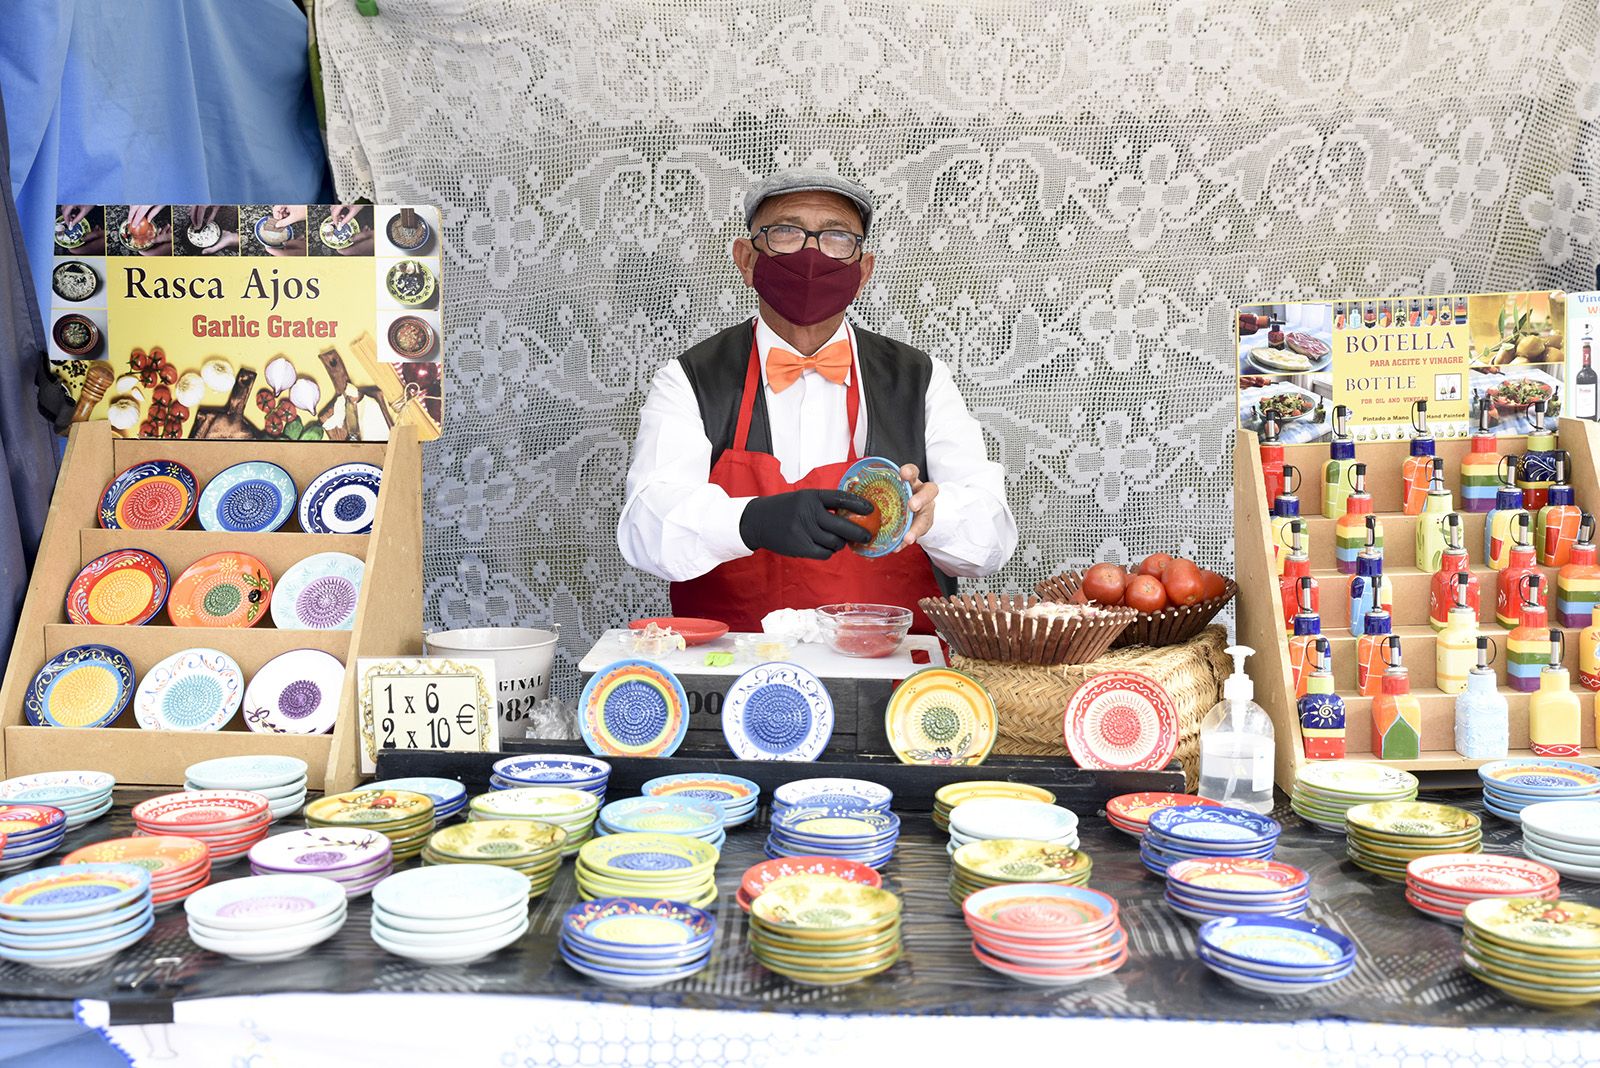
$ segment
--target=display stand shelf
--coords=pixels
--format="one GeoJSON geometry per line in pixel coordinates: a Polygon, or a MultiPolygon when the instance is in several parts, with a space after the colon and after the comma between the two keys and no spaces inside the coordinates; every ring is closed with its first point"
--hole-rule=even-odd
{"type": "Polygon", "coordinates": [[[106,728],[89,729],[36,728],[25,721],[22,701],[36,671],[49,657],[75,645],[95,642],[119,648],[132,660],[138,678],[175,651],[201,646],[219,649],[237,660],[247,680],[270,659],[291,649],[314,648],[331,653],[353,668],[356,657],[419,654],[422,625],[421,556],[421,455],[414,428],[398,427],[388,444],[141,440],[118,438],[104,421],[73,426],[0,694],[0,763],[7,777],[47,770],[94,769],[113,773],[121,785],[181,786],[187,765],[214,757],[249,754],[292,755],[308,761],[310,789],[343,790],[358,783],[355,671],[346,672],[337,724],[330,735],[296,736],[249,732],[239,715],[222,731],[205,733],[140,730],[131,708],[106,728]],[[148,549],[164,561],[174,581],[186,566],[211,553],[232,549],[255,555],[279,578],[290,565],[314,553],[338,551],[361,557],[368,564],[354,626],[349,632],[276,630],[270,617],[248,629],[175,627],[164,613],[143,627],[77,626],[65,619],[64,592],[82,565],[108,551],[129,547],[148,549]],[[361,461],[380,465],[384,472],[373,531],[366,535],[304,534],[293,517],[281,532],[242,535],[191,529],[171,531],[104,530],[97,525],[97,511],[103,489],[116,472],[137,463],[164,458],[182,462],[194,471],[202,487],[222,469],[245,460],[269,460],[288,471],[301,491],[320,473],[335,464],[361,461]]]}
{"type": "MultiPolygon", "coordinates": [[[[1236,432],[1234,462],[1236,564],[1240,589],[1237,610],[1238,640],[1257,650],[1250,662],[1257,698],[1275,723],[1277,784],[1288,791],[1306,760],[1292,684],[1288,639],[1284,626],[1258,442],[1254,432],[1236,432]]],[[[1420,759],[1382,761],[1396,767],[1420,773],[1469,771],[1485,761],[1465,758],[1454,751],[1454,697],[1435,688],[1435,634],[1427,620],[1430,576],[1415,569],[1415,517],[1402,515],[1399,470],[1409,451],[1408,440],[1358,443],[1356,458],[1368,466],[1367,486],[1384,527],[1386,573],[1394,584],[1394,620],[1414,693],[1423,711],[1420,759]]],[[[1378,761],[1371,749],[1371,698],[1355,697],[1355,638],[1349,634],[1347,577],[1334,565],[1334,522],[1321,515],[1320,474],[1329,451],[1326,443],[1284,446],[1285,461],[1302,472],[1302,506],[1310,539],[1310,563],[1320,589],[1322,631],[1333,647],[1335,686],[1346,702],[1346,758],[1378,761]]],[[[1494,619],[1495,572],[1482,566],[1484,514],[1462,513],[1470,566],[1481,582],[1480,629],[1494,639],[1502,654],[1494,666],[1509,704],[1510,756],[1529,756],[1528,694],[1505,689],[1504,655],[1506,632],[1494,619]]],[[[1562,418],[1559,429],[1560,445],[1571,454],[1570,477],[1581,505],[1591,510],[1600,505],[1596,460],[1600,455],[1600,424],[1562,418]]],[[[1469,440],[1438,440],[1435,452],[1443,459],[1446,481],[1459,504],[1460,461],[1470,448],[1469,440]]],[[[1595,734],[1595,694],[1575,686],[1583,712],[1582,763],[1600,764],[1595,734]]],[[[1566,664],[1576,677],[1577,629],[1567,629],[1566,664]]],[[[1525,447],[1525,436],[1501,439],[1499,452],[1520,454],[1525,447]]],[[[1553,582],[1555,568],[1539,570],[1553,582]]]]}

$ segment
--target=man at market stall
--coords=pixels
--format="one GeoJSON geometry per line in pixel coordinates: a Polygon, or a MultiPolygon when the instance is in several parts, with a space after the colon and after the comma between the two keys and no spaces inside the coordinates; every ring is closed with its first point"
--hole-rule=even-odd
{"type": "MultiPolygon", "coordinates": [[[[943,363],[914,348],[849,324],[845,312],[871,279],[875,259],[867,244],[874,206],[867,190],[826,171],[785,170],[750,189],[743,204],[750,235],[734,240],[731,258],[743,279],[759,296],[759,315],[711,336],[657,371],[643,408],[618,531],[619,548],[630,564],[670,581],[674,614],[719,619],[736,631],[758,631],[767,612],[847,601],[915,606],[920,598],[954,591],[954,576],[983,576],[1000,569],[1016,548],[1016,525],[1005,498],[1002,468],[988,460],[984,438],[943,363]],[[846,547],[871,541],[869,531],[847,516],[871,516],[869,501],[837,488],[850,463],[870,455],[892,459],[911,488],[911,521],[903,544],[891,554],[869,558],[846,547]]],[[[919,611],[916,629],[931,631],[919,611]]]]}

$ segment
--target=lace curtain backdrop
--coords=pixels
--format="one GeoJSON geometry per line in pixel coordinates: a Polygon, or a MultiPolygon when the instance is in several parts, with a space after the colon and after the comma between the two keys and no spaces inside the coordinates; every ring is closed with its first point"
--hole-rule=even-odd
{"type": "Polygon", "coordinates": [[[666,608],[665,585],[623,563],[613,537],[638,410],[656,367],[756,307],[728,259],[744,189],[774,168],[799,163],[836,169],[874,190],[877,270],[853,317],[947,362],[1003,466],[1022,535],[1015,558],[988,586],[1021,591],[1060,567],[1174,549],[1231,572],[1230,468],[1235,396],[1233,309],[1244,300],[1590,287],[1600,243],[1600,15],[1593,0],[1287,0],[990,2],[382,0],[380,17],[362,18],[350,3],[317,4],[333,168],[341,196],[441,204],[446,232],[447,399],[445,436],[427,451],[425,584],[428,626],[561,623],[557,693],[576,693],[575,661],[604,629],[666,608]]]}

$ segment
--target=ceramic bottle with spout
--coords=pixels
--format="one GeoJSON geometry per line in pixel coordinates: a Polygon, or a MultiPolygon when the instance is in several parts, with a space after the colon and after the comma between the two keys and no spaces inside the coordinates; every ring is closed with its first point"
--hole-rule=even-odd
{"type": "Polygon", "coordinates": [[[1494,570],[1501,570],[1507,565],[1512,542],[1511,529],[1517,515],[1530,515],[1523,506],[1523,493],[1513,482],[1518,476],[1520,457],[1502,456],[1498,473],[1500,486],[1496,494],[1495,506],[1486,516],[1484,528],[1484,564],[1494,570]]]}
{"type": "Polygon", "coordinates": [[[1301,726],[1306,759],[1342,759],[1346,753],[1345,736],[1346,722],[1344,700],[1335,692],[1332,664],[1331,644],[1327,638],[1318,638],[1314,654],[1316,664],[1307,681],[1307,692],[1298,700],[1297,709],[1301,726]]]}
{"type": "Polygon", "coordinates": [[[1412,423],[1414,434],[1410,446],[1410,454],[1402,464],[1401,472],[1403,511],[1405,515],[1417,515],[1422,512],[1427,495],[1432,473],[1432,462],[1435,452],[1435,442],[1428,425],[1427,401],[1415,401],[1412,406],[1412,423]]]}
{"type": "Polygon", "coordinates": [[[1309,557],[1305,545],[1305,522],[1296,518],[1290,525],[1290,537],[1291,551],[1285,561],[1283,574],[1279,579],[1280,593],[1285,631],[1292,634],[1294,617],[1301,607],[1301,579],[1311,579],[1310,600],[1312,611],[1320,611],[1319,587],[1315,577],[1311,575],[1309,557]]]}
{"type": "Polygon", "coordinates": [[[1322,470],[1322,513],[1325,518],[1337,520],[1344,514],[1350,489],[1350,472],[1355,456],[1355,444],[1347,428],[1352,411],[1347,405],[1337,405],[1334,410],[1332,418],[1333,435],[1330,444],[1330,455],[1322,470]]]}
{"type": "Polygon", "coordinates": [[[1580,685],[1591,691],[1600,691],[1600,604],[1591,613],[1590,623],[1579,633],[1579,662],[1578,681],[1580,685]]]}
{"type": "Polygon", "coordinates": [[[1365,614],[1373,608],[1381,608],[1392,614],[1394,595],[1392,582],[1384,572],[1384,555],[1376,540],[1376,516],[1368,516],[1368,544],[1358,559],[1357,573],[1349,581],[1349,600],[1350,604],[1349,625],[1352,635],[1358,637],[1362,634],[1365,614]]]}
{"type": "Polygon", "coordinates": [[[1415,530],[1415,565],[1420,571],[1431,574],[1439,570],[1446,541],[1443,525],[1445,517],[1453,514],[1453,496],[1444,483],[1444,461],[1436,456],[1432,458],[1429,486],[1415,530]]]}
{"type": "Polygon", "coordinates": [[[1534,541],[1540,565],[1548,567],[1562,567],[1567,563],[1576,540],[1582,514],[1575,502],[1575,490],[1567,481],[1569,457],[1565,450],[1556,450],[1554,454],[1554,480],[1547,492],[1547,500],[1536,516],[1534,541]]]}
{"type": "Polygon", "coordinates": [[[1570,628],[1582,627],[1590,620],[1595,606],[1600,603],[1600,566],[1597,562],[1597,550],[1594,542],[1595,522],[1593,515],[1587,512],[1580,512],[1578,532],[1567,562],[1557,573],[1552,616],[1559,625],[1570,628]]]}
{"type": "Polygon", "coordinates": [[[1453,586],[1458,574],[1466,577],[1466,596],[1475,616],[1480,612],[1480,583],[1477,575],[1470,569],[1467,553],[1463,543],[1464,530],[1461,518],[1457,513],[1449,513],[1444,520],[1443,527],[1446,543],[1438,570],[1434,574],[1430,582],[1429,621],[1434,630],[1442,630],[1446,624],[1449,610],[1454,600],[1453,586]]]}
{"type": "Polygon", "coordinates": [[[1486,636],[1479,636],[1476,641],[1476,665],[1470,673],[1465,691],[1456,699],[1454,726],[1456,752],[1465,758],[1482,760],[1503,759],[1509,754],[1509,716],[1507,699],[1498,690],[1494,671],[1491,666],[1490,639],[1486,636]]]}
{"type": "MultiPolygon", "coordinates": [[[[1337,568],[1342,573],[1353,574],[1357,571],[1357,557],[1367,544],[1368,518],[1376,520],[1373,498],[1366,490],[1366,465],[1358,461],[1351,465],[1352,488],[1347,497],[1345,513],[1335,522],[1335,551],[1337,568]]],[[[1377,546],[1383,546],[1383,530],[1381,521],[1377,521],[1376,532],[1377,546]]]]}
{"type": "MultiPolygon", "coordinates": [[[[1520,623],[1521,594],[1525,577],[1536,573],[1534,552],[1531,541],[1529,516],[1525,511],[1516,515],[1512,528],[1512,545],[1507,563],[1497,577],[1496,617],[1500,625],[1509,629],[1520,623]]],[[[1536,588],[1542,605],[1547,603],[1548,591],[1541,585],[1536,588]]]]}
{"type": "Polygon", "coordinates": [[[1550,628],[1547,609],[1538,601],[1544,579],[1536,573],[1524,577],[1521,589],[1521,621],[1506,637],[1506,682],[1508,687],[1519,692],[1534,692],[1540,687],[1540,676],[1548,656],[1548,636],[1550,628]]]}
{"type": "Polygon", "coordinates": [[[1447,626],[1436,637],[1436,687],[1444,693],[1459,694],[1465,690],[1474,661],[1474,653],[1479,631],[1477,616],[1467,601],[1465,581],[1456,581],[1453,605],[1449,614],[1447,626]]]}
{"type": "Polygon", "coordinates": [[[1360,696],[1375,697],[1381,693],[1381,685],[1387,665],[1384,657],[1392,631],[1392,619],[1389,611],[1379,609],[1367,612],[1363,625],[1363,633],[1357,643],[1357,689],[1360,696]]]}
{"type": "MultiPolygon", "coordinates": [[[[1298,468],[1287,463],[1282,466],[1283,477],[1280,492],[1272,504],[1271,528],[1275,562],[1278,574],[1282,575],[1285,560],[1291,548],[1288,536],[1290,523],[1301,518],[1300,502],[1297,492],[1300,480],[1298,468]]],[[[1307,550],[1309,554],[1309,529],[1305,533],[1308,539],[1307,550]]]]}
{"type": "Polygon", "coordinates": [[[1283,471],[1284,457],[1284,447],[1280,439],[1280,426],[1278,420],[1268,417],[1264,422],[1260,437],[1259,451],[1267,504],[1269,508],[1282,492],[1284,479],[1283,471]]]}
{"type": "Polygon", "coordinates": [[[1320,637],[1320,617],[1313,607],[1312,596],[1314,579],[1306,575],[1298,580],[1298,594],[1299,608],[1292,621],[1293,636],[1289,640],[1289,658],[1292,670],[1296,698],[1303,696],[1306,692],[1306,680],[1311,670],[1313,645],[1320,637]]]}
{"type": "Polygon", "coordinates": [[[1549,661],[1540,676],[1540,685],[1529,701],[1529,727],[1531,748],[1535,756],[1565,758],[1579,755],[1581,738],[1581,709],[1578,697],[1570,688],[1570,678],[1564,663],[1564,633],[1557,628],[1549,631],[1549,661]]]}
{"type": "Polygon", "coordinates": [[[1557,435],[1545,426],[1546,401],[1534,401],[1531,414],[1532,427],[1527,438],[1526,448],[1517,469],[1517,484],[1523,492],[1523,507],[1531,511],[1536,511],[1545,505],[1549,487],[1553,484],[1555,475],[1555,453],[1557,446],[1557,435]]]}
{"type": "Polygon", "coordinates": [[[1419,701],[1410,691],[1408,670],[1404,667],[1400,636],[1390,635],[1386,655],[1387,668],[1383,676],[1381,692],[1374,700],[1371,710],[1371,750],[1377,758],[1387,760],[1415,760],[1420,756],[1421,718],[1419,701]]]}
{"type": "Polygon", "coordinates": [[[1499,480],[1498,476],[1499,456],[1497,449],[1498,437],[1489,427],[1493,407],[1485,404],[1480,411],[1478,426],[1470,440],[1470,451],[1463,456],[1460,467],[1461,487],[1460,511],[1472,513],[1488,512],[1493,508],[1499,480]]]}

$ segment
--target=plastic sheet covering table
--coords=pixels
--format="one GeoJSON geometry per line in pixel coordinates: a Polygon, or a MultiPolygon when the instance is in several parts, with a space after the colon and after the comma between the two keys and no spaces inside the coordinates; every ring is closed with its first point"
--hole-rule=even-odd
{"type": "MultiPolygon", "coordinates": [[[[1361,949],[1357,972],[1332,988],[1306,997],[1276,1000],[1249,994],[1212,976],[1195,957],[1195,927],[1162,904],[1163,882],[1141,868],[1134,840],[1112,829],[1095,813],[1081,812],[1083,846],[1095,859],[1092,884],[1120,900],[1131,943],[1132,958],[1115,976],[1059,992],[1023,986],[983,969],[971,955],[966,929],[947,896],[945,840],[922,812],[907,812],[896,858],[884,869],[885,885],[904,896],[906,954],[889,973],[855,986],[821,989],[796,986],[762,969],[745,947],[746,919],[733,900],[740,872],[762,858],[765,815],[731,833],[717,869],[722,895],[716,909],[720,921],[712,964],[695,978],[651,991],[628,993],[598,986],[562,965],[554,949],[561,916],[578,899],[568,864],[550,893],[534,903],[532,929],[518,944],[472,966],[423,967],[382,952],[367,936],[368,898],[351,903],[350,920],[340,934],[297,960],[263,965],[233,962],[190,944],[182,910],[163,914],[150,936],[106,965],[76,973],[47,973],[12,964],[0,965],[0,988],[13,998],[100,999],[110,1001],[110,1021],[170,1019],[170,1000],[291,992],[405,992],[527,994],[659,1007],[829,1014],[1062,1016],[1292,1022],[1322,1017],[1417,1025],[1594,1028],[1594,1010],[1540,1011],[1517,1006],[1469,976],[1460,963],[1460,930],[1419,915],[1404,902],[1401,887],[1355,869],[1343,859],[1344,837],[1311,829],[1280,806],[1285,830],[1276,856],[1313,873],[1312,919],[1348,933],[1361,949]],[[175,960],[171,968],[154,967],[159,957],[175,960]]],[[[115,814],[71,833],[64,849],[128,832],[129,791],[120,791],[115,814]]],[[[1490,817],[1485,820],[1485,850],[1515,854],[1521,836],[1516,827],[1490,817]]],[[[1567,896],[1600,904],[1600,887],[1570,882],[1567,896]]],[[[1479,810],[1476,792],[1431,796],[1479,810]]],[[[224,878],[248,874],[242,862],[220,870],[224,878]]],[[[301,827],[295,818],[278,824],[275,831],[301,827]]]]}

